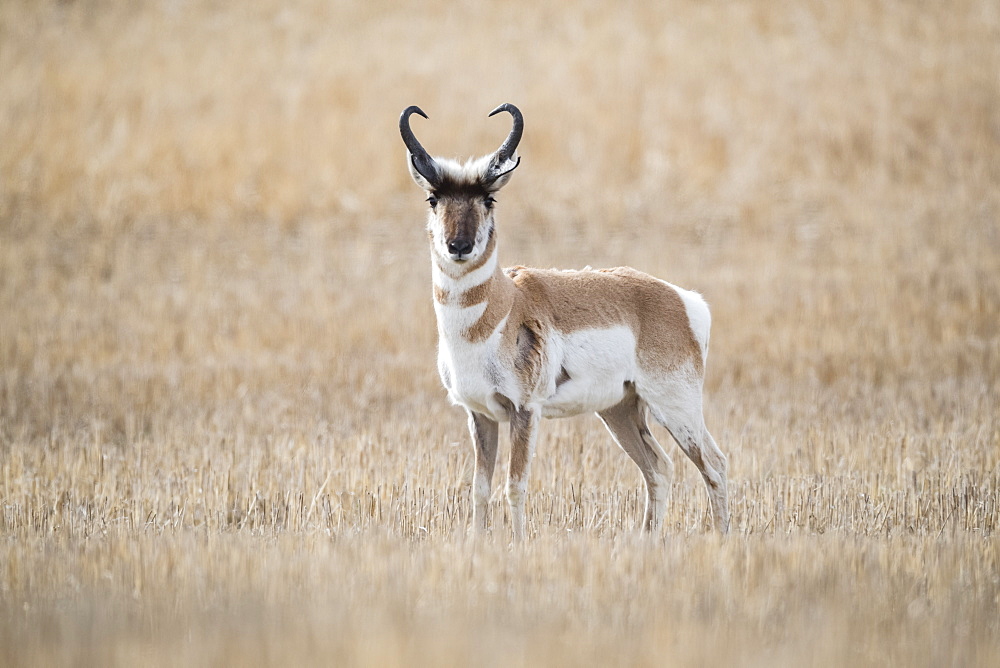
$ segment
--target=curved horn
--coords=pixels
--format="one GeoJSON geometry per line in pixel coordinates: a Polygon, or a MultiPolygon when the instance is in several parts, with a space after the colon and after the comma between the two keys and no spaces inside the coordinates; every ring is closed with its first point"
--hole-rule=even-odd
{"type": "Polygon", "coordinates": [[[400,134],[409,153],[413,167],[422,176],[434,187],[440,183],[440,173],[436,163],[416,139],[409,125],[409,117],[415,113],[425,118],[429,118],[418,106],[412,105],[402,111],[399,121],[400,134]]]}
{"type": "Polygon", "coordinates": [[[509,103],[503,103],[490,113],[489,117],[505,111],[513,116],[513,126],[507,138],[495,153],[490,163],[489,173],[491,177],[496,178],[512,170],[519,163],[519,159],[512,165],[507,164],[513,156],[520,141],[523,131],[523,116],[517,107],[509,103]]]}
{"type": "Polygon", "coordinates": [[[499,113],[506,111],[512,115],[513,119],[513,126],[511,131],[507,138],[496,152],[497,162],[502,164],[511,158],[515,151],[520,141],[523,131],[523,116],[517,107],[509,103],[504,103],[499,106],[488,115],[491,117],[499,113]]]}

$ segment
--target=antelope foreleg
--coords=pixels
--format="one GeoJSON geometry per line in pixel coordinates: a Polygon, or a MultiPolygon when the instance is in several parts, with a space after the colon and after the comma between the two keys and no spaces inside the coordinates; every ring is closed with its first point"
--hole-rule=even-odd
{"type": "Polygon", "coordinates": [[[496,461],[498,442],[498,423],[491,419],[481,414],[469,411],[469,428],[472,436],[475,449],[475,467],[472,492],[473,508],[473,524],[477,532],[481,534],[487,531],[487,512],[491,489],[491,483],[496,461]]]}
{"type": "Polygon", "coordinates": [[[523,542],[526,534],[526,493],[531,461],[533,457],[536,443],[540,410],[521,407],[510,412],[511,448],[507,487],[506,491],[510,511],[511,523],[515,542],[523,542]]]}

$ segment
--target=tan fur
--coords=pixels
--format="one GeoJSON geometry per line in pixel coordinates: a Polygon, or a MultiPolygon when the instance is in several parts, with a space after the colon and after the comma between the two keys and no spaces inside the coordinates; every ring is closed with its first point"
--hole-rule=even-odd
{"type": "Polygon", "coordinates": [[[490,286],[489,282],[484,282],[465,291],[461,294],[458,300],[459,306],[466,308],[479,304],[487,300],[490,295],[490,286]]]}
{"type": "Polygon", "coordinates": [[[487,309],[480,318],[464,335],[471,342],[480,342],[489,337],[504,318],[509,315],[504,338],[505,345],[510,346],[521,322],[532,321],[538,323],[540,339],[549,328],[568,333],[584,329],[627,326],[635,333],[641,362],[667,371],[691,362],[699,375],[703,370],[702,351],[691,329],[685,305],[676,291],[657,279],[631,268],[572,271],[533,269],[517,267],[505,272],[497,271],[488,280],[465,293],[474,293],[467,305],[488,301],[487,309]]]}
{"type": "Polygon", "coordinates": [[[482,283],[460,293],[455,298],[448,290],[437,285],[433,287],[435,301],[441,304],[466,308],[482,303],[489,298],[491,284],[488,280],[482,283]]]}
{"type": "MultiPolygon", "coordinates": [[[[516,289],[505,277],[499,267],[490,278],[475,289],[479,290],[484,293],[487,306],[481,317],[463,334],[469,342],[476,343],[486,340],[496,329],[502,320],[510,314],[516,297],[516,289]]],[[[510,332],[510,327],[506,330],[510,332]]]]}
{"type": "Polygon", "coordinates": [[[456,196],[447,196],[439,199],[436,208],[445,236],[451,238],[462,235],[470,237],[474,236],[479,225],[485,217],[486,210],[481,203],[474,200],[456,196]]]}
{"type": "Polygon", "coordinates": [[[523,388],[534,388],[539,386],[546,363],[544,340],[545,333],[543,328],[537,320],[525,320],[520,323],[520,328],[508,330],[515,332],[513,366],[523,388]]]}
{"type": "Polygon", "coordinates": [[[492,477],[496,462],[499,431],[498,423],[480,414],[469,412],[469,427],[475,448],[476,481],[486,481],[486,489],[478,490],[474,489],[473,495],[474,505],[474,516],[478,531],[485,531],[487,527],[487,510],[489,495],[488,482],[492,477]]]}
{"type": "Polygon", "coordinates": [[[509,467],[509,475],[514,479],[524,479],[530,462],[528,449],[524,447],[530,437],[529,431],[531,416],[529,412],[515,408],[510,402],[506,402],[510,413],[510,431],[512,446],[509,467]]]}

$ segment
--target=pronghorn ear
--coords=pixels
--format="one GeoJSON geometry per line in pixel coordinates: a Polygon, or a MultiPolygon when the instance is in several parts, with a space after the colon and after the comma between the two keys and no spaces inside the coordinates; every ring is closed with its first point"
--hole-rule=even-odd
{"type": "MultiPolygon", "coordinates": [[[[407,163],[411,177],[419,187],[426,191],[431,191],[435,188],[431,183],[418,169],[416,165],[416,160],[414,156],[408,152],[407,155],[407,163]]],[[[434,165],[430,165],[429,168],[436,171],[434,165]]],[[[425,169],[427,169],[428,165],[425,165],[425,169]]]]}
{"type": "Polygon", "coordinates": [[[489,171],[484,175],[482,183],[485,188],[490,192],[496,192],[506,185],[520,161],[520,157],[515,155],[508,160],[495,172],[489,171]]]}

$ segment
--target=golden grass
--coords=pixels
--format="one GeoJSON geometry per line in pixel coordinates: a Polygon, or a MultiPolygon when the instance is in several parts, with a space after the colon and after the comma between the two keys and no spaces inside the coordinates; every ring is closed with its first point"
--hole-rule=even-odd
{"type": "Polygon", "coordinates": [[[1000,330],[1000,13],[994,3],[702,3],[611,9],[603,4],[326,3],[317,1],[232,7],[216,3],[3,2],[0,14],[0,663],[18,665],[587,664],[996,665],[1000,660],[1000,330]],[[485,113],[504,100],[519,104],[527,120],[520,169],[499,200],[501,247],[505,262],[569,267],[629,264],[704,293],[715,314],[705,415],[731,463],[733,535],[723,540],[709,533],[702,483],[681,456],[663,538],[634,535],[643,500],[638,473],[592,417],[545,423],[529,490],[530,543],[509,547],[504,505],[494,503],[492,540],[468,539],[470,455],[462,412],[448,406],[434,371],[435,337],[420,194],[409,181],[395,124],[401,108],[417,102],[431,115],[413,128],[432,153],[465,155],[493,150],[508,128],[485,113]]]}

